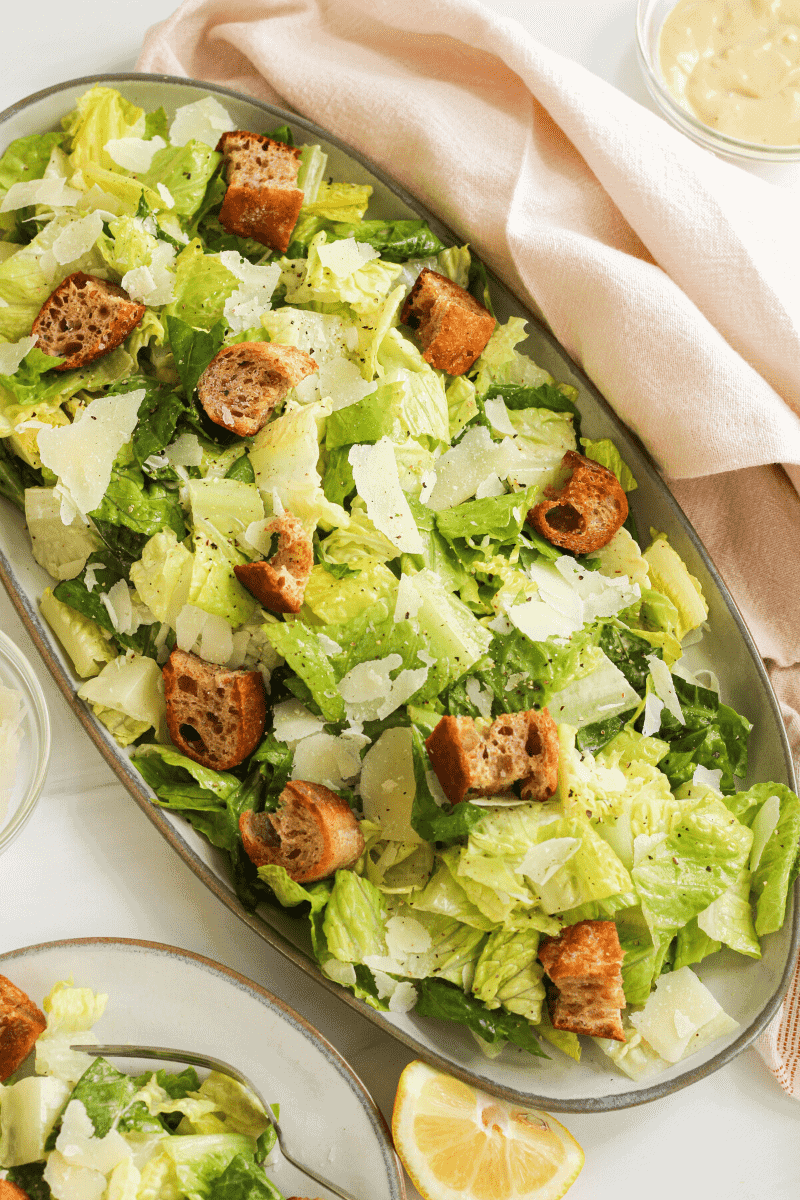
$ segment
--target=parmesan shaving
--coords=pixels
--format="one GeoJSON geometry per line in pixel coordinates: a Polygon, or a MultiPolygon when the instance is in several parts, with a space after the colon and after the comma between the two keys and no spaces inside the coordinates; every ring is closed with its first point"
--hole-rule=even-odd
{"type": "Polygon", "coordinates": [[[129,171],[136,173],[143,173],[149,170],[156,152],[166,147],[166,143],[162,137],[156,135],[148,140],[132,137],[126,137],[111,139],[105,143],[105,150],[116,164],[129,171]]]}
{"type": "MultiPolygon", "coordinates": [[[[58,477],[61,490],[83,516],[98,507],[109,485],[113,463],[119,451],[130,439],[137,424],[139,407],[146,395],[143,388],[119,395],[101,396],[94,398],[72,424],[65,426],[46,426],[38,431],[37,441],[42,463],[58,477]]],[[[71,524],[71,518],[65,524],[71,524]]]]}
{"type": "Polygon", "coordinates": [[[37,335],[23,337],[15,343],[0,344],[0,374],[9,376],[15,374],[23,360],[36,343],[37,335]]]}
{"type": "Polygon", "coordinates": [[[212,97],[208,96],[201,100],[178,108],[169,131],[169,141],[174,146],[182,146],[193,140],[202,142],[214,149],[223,133],[235,130],[236,124],[222,105],[212,97]]]}
{"type": "Polygon", "coordinates": [[[348,456],[359,495],[364,499],[367,509],[367,514],[375,526],[403,553],[420,554],[424,553],[424,546],[405,496],[401,489],[393,446],[389,438],[385,436],[374,445],[353,445],[348,456]]]}

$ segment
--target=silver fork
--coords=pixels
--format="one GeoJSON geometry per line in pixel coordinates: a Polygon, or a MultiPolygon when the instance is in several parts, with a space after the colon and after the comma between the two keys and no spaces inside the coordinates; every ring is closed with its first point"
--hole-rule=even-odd
{"type": "Polygon", "coordinates": [[[261,1103],[265,1116],[275,1133],[279,1147],[285,1159],[301,1172],[344,1200],[361,1200],[341,1186],[334,1183],[310,1167],[298,1161],[286,1148],[281,1128],[270,1107],[251,1080],[236,1068],[225,1062],[211,1056],[170,1048],[133,1045],[88,1045],[80,1044],[70,1048],[97,1057],[110,1057],[167,1061],[213,1069],[236,1080],[251,1092],[261,1103]]]}

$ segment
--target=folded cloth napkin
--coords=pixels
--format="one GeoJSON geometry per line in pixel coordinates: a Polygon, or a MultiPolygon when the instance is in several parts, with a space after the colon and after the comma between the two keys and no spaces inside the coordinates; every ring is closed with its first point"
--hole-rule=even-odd
{"type": "Polygon", "coordinates": [[[185,0],[172,17],[149,30],[137,67],[143,71],[187,76],[223,84],[311,118],[376,162],[442,218],[546,323],[652,454],[729,587],[760,650],[780,701],[793,752],[800,763],[800,250],[794,195],[711,155],[605,82],[537,43],[516,21],[497,16],[476,0],[209,0],[185,0]]]}

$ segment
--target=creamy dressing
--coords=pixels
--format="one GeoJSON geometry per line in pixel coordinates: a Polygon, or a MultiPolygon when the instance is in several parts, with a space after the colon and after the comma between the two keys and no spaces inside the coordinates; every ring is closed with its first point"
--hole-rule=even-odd
{"type": "Polygon", "coordinates": [[[739,139],[775,146],[800,144],[800,0],[680,0],[667,17],[661,31],[659,53],[662,74],[670,91],[684,108],[710,128],[739,139]]]}

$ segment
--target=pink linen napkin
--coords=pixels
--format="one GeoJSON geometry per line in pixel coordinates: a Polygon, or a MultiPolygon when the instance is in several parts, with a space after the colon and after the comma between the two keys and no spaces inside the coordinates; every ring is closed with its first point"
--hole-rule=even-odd
{"type": "MultiPolygon", "coordinates": [[[[433,210],[538,313],[652,454],[728,585],[756,641],[777,692],[795,757],[800,766],[800,245],[794,196],[708,153],[599,78],[538,44],[517,22],[493,14],[474,0],[203,0],[186,0],[173,15],[148,31],[137,69],[214,81],[295,111],[320,124],[376,162],[433,210]]],[[[760,1048],[786,1090],[794,1092],[779,1016],[760,1048]]],[[[783,1011],[796,1043],[800,982],[783,1011]]]]}

